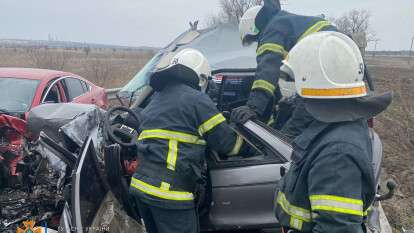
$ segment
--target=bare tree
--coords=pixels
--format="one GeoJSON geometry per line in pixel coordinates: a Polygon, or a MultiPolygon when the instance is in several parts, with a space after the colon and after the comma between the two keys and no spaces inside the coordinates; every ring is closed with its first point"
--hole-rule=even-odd
{"type": "Polygon", "coordinates": [[[221,8],[224,14],[227,18],[226,20],[229,22],[234,23],[239,23],[240,18],[242,17],[245,11],[253,6],[261,4],[262,0],[221,0],[220,2],[221,8]]]}
{"type": "Polygon", "coordinates": [[[207,16],[205,21],[205,25],[208,27],[213,27],[221,24],[226,23],[225,17],[223,13],[221,12],[217,13],[219,14],[212,14],[207,16]]]}
{"type": "Polygon", "coordinates": [[[245,11],[251,7],[256,5],[260,5],[262,2],[262,0],[220,0],[220,7],[221,11],[216,15],[212,15],[208,17],[207,21],[207,25],[209,26],[213,26],[225,23],[229,23],[238,24],[240,19],[243,15],[245,11]]]}
{"type": "Polygon", "coordinates": [[[114,73],[116,73],[113,61],[112,59],[99,58],[95,57],[91,58],[88,62],[84,64],[84,68],[86,71],[86,77],[98,85],[105,87],[109,85],[111,80],[114,73]]]}
{"type": "Polygon", "coordinates": [[[334,21],[339,30],[348,35],[365,34],[367,42],[375,41],[377,39],[375,31],[373,31],[371,27],[370,22],[371,15],[369,11],[365,10],[352,10],[341,17],[335,20],[334,21]]]}
{"type": "Polygon", "coordinates": [[[62,49],[54,49],[35,47],[31,47],[26,49],[26,54],[31,64],[36,68],[52,69],[59,70],[64,70],[72,55],[71,53],[62,49]]]}
{"type": "Polygon", "coordinates": [[[277,7],[279,8],[281,4],[285,4],[287,0],[220,0],[220,9],[221,9],[219,13],[215,15],[211,15],[207,17],[207,26],[214,26],[225,23],[229,23],[238,24],[240,19],[247,10],[253,6],[260,5],[264,2],[265,5],[269,4],[272,7],[277,7]]]}
{"type": "Polygon", "coordinates": [[[92,49],[88,46],[85,46],[83,49],[84,53],[85,51],[86,56],[89,56],[89,54],[91,50],[92,49]]]}

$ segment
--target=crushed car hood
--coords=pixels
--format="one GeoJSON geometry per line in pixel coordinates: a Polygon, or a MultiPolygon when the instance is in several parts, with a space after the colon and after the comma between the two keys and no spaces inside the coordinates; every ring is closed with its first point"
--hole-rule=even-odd
{"type": "Polygon", "coordinates": [[[32,136],[37,138],[42,131],[54,140],[58,142],[64,142],[67,138],[71,139],[73,143],[80,147],[93,130],[97,127],[103,118],[103,110],[94,105],[67,103],[64,104],[45,104],[32,109],[29,114],[27,125],[27,130],[32,136]]]}

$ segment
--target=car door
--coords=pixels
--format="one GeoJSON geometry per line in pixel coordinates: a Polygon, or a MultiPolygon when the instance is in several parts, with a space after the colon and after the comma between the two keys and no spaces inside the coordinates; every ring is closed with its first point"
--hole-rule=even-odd
{"type": "Polygon", "coordinates": [[[95,216],[103,202],[107,193],[107,189],[102,181],[94,159],[97,155],[92,137],[88,137],[86,141],[84,142],[71,178],[72,182],[71,207],[72,224],[74,227],[73,232],[79,233],[88,232],[87,227],[91,227],[94,221],[95,216]]]}
{"type": "Polygon", "coordinates": [[[91,96],[90,86],[88,85],[82,80],[72,77],[65,77],[63,81],[65,91],[68,101],[69,102],[87,104],[95,104],[95,101],[91,96]]]}
{"type": "Polygon", "coordinates": [[[208,161],[209,172],[211,184],[211,203],[208,220],[208,229],[213,230],[248,229],[255,229],[272,228],[277,227],[278,224],[273,212],[274,196],[283,171],[288,165],[292,151],[292,147],[279,135],[269,127],[259,122],[248,121],[242,128],[240,132],[256,148],[252,154],[247,154],[228,159],[225,159],[214,153],[209,156],[208,161]]]}

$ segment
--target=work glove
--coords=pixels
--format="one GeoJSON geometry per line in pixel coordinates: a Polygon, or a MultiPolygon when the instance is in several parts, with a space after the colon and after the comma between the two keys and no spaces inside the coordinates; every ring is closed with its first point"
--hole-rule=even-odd
{"type": "Polygon", "coordinates": [[[238,124],[245,124],[247,121],[255,119],[258,117],[258,114],[248,106],[242,106],[233,110],[231,114],[231,121],[238,124]]]}

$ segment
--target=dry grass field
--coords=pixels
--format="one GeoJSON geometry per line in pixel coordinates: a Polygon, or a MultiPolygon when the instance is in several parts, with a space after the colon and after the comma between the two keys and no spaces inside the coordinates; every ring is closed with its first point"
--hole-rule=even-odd
{"type": "Polygon", "coordinates": [[[89,51],[85,49],[71,50],[36,48],[0,48],[0,67],[21,67],[40,68],[60,70],[74,73],[87,79],[102,87],[110,88],[121,87],[132,78],[153,55],[152,51],[143,50],[111,49],[90,49],[89,51]]]}
{"type": "Polygon", "coordinates": [[[414,229],[414,90],[414,64],[408,65],[406,58],[400,58],[382,57],[380,58],[368,58],[369,68],[374,78],[378,92],[382,92],[390,90],[394,91],[394,101],[390,108],[376,119],[376,123],[375,127],[381,138],[384,145],[384,153],[385,157],[383,163],[384,177],[391,177],[395,179],[400,186],[394,198],[383,203],[383,205],[391,224],[394,228],[394,232],[399,232],[403,226],[407,229],[414,229]]]}
{"type": "MultiPolygon", "coordinates": [[[[402,58],[381,57],[375,58],[367,57],[369,68],[375,81],[378,93],[390,90],[394,91],[395,97],[391,107],[376,119],[375,127],[383,141],[385,158],[383,165],[385,177],[393,177],[399,184],[399,188],[394,199],[382,203],[395,232],[399,232],[403,226],[407,228],[414,228],[414,90],[414,65],[409,66],[406,59],[402,58]]],[[[34,67],[55,69],[67,71],[80,75],[104,87],[111,88],[120,87],[130,80],[141,67],[152,57],[153,53],[148,51],[106,50],[92,50],[88,52],[83,50],[30,49],[16,48],[1,48],[0,53],[0,67],[34,67]]]]}

